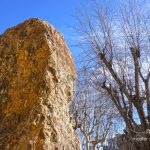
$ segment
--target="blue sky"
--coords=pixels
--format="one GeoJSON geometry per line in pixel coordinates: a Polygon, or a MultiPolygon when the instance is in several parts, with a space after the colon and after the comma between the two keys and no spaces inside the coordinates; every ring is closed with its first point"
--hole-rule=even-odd
{"type": "Polygon", "coordinates": [[[77,48],[72,47],[71,38],[71,27],[74,23],[74,20],[72,16],[74,13],[75,7],[76,7],[81,4],[81,0],[33,0],[1,0],[0,5],[0,13],[1,17],[0,28],[0,34],[2,34],[6,29],[15,25],[29,18],[36,17],[36,18],[40,18],[49,22],[59,31],[63,34],[65,38],[74,57],[78,57],[77,56],[80,52],[81,51],[77,48]]]}

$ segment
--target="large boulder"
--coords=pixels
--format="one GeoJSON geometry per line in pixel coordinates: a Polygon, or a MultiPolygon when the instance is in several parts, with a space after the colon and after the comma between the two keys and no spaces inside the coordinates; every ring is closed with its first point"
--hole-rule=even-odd
{"type": "Polygon", "coordinates": [[[0,149],[3,150],[79,150],[79,139],[70,122],[68,111],[68,106],[72,99],[74,91],[74,87],[76,75],[74,64],[71,54],[68,49],[62,35],[58,32],[48,23],[39,19],[30,19],[16,26],[5,31],[4,34],[0,35],[0,149]]]}

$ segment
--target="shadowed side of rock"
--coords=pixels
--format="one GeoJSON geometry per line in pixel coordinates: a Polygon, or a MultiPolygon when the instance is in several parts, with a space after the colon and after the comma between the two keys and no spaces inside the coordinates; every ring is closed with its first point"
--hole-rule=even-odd
{"type": "Polygon", "coordinates": [[[6,30],[4,34],[0,36],[0,149],[7,150],[64,150],[79,150],[79,139],[70,122],[68,111],[68,107],[69,103],[72,99],[74,91],[74,87],[76,76],[74,64],[72,57],[61,34],[54,29],[51,25],[44,21],[37,19],[30,19],[10,29],[6,30]]]}

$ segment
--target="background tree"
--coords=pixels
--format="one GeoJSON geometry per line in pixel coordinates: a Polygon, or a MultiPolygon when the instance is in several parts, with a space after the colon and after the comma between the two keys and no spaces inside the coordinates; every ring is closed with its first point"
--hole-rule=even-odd
{"type": "Polygon", "coordinates": [[[98,91],[92,87],[92,83],[89,82],[91,82],[92,74],[88,74],[86,67],[83,67],[78,74],[79,74],[77,82],[77,89],[75,98],[70,108],[70,112],[72,115],[74,123],[73,124],[74,129],[76,130],[78,129],[81,134],[82,144],[82,148],[87,150],[91,149],[95,150],[97,146],[102,146],[109,134],[114,134],[115,127],[115,123],[116,119],[120,119],[118,113],[109,99],[109,98],[102,89],[98,91]]]}
{"type": "MultiPolygon", "coordinates": [[[[149,139],[150,119],[150,85],[149,83],[150,77],[150,21],[148,3],[146,6],[146,2],[142,1],[135,0],[127,1],[113,1],[113,3],[117,2],[118,7],[111,8],[111,4],[104,6],[109,6],[105,8],[96,1],[89,7],[87,9],[85,4],[81,9],[77,11],[78,14],[76,18],[77,20],[77,24],[75,30],[78,34],[80,39],[79,44],[83,49],[84,54],[85,61],[89,59],[87,66],[95,69],[89,70],[93,76],[93,82],[96,81],[94,85],[96,89],[103,88],[107,93],[118,110],[126,125],[125,131],[126,137],[130,139],[130,141],[140,133],[145,133],[146,141],[141,141],[145,143],[142,148],[148,149],[150,145],[149,139]]],[[[138,149],[140,145],[135,139],[133,142],[135,149],[138,149]]]]}

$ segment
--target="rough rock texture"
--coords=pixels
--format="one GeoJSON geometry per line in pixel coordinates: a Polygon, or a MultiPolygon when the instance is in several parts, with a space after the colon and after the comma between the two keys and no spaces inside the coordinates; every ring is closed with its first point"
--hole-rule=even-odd
{"type": "Polygon", "coordinates": [[[68,113],[68,106],[73,96],[74,84],[76,76],[73,59],[60,33],[56,31],[53,27],[46,22],[38,19],[30,19],[14,27],[9,29],[2,35],[0,35],[0,150],[75,150],[79,150],[79,142],[78,137],[71,125],[68,113]]]}

